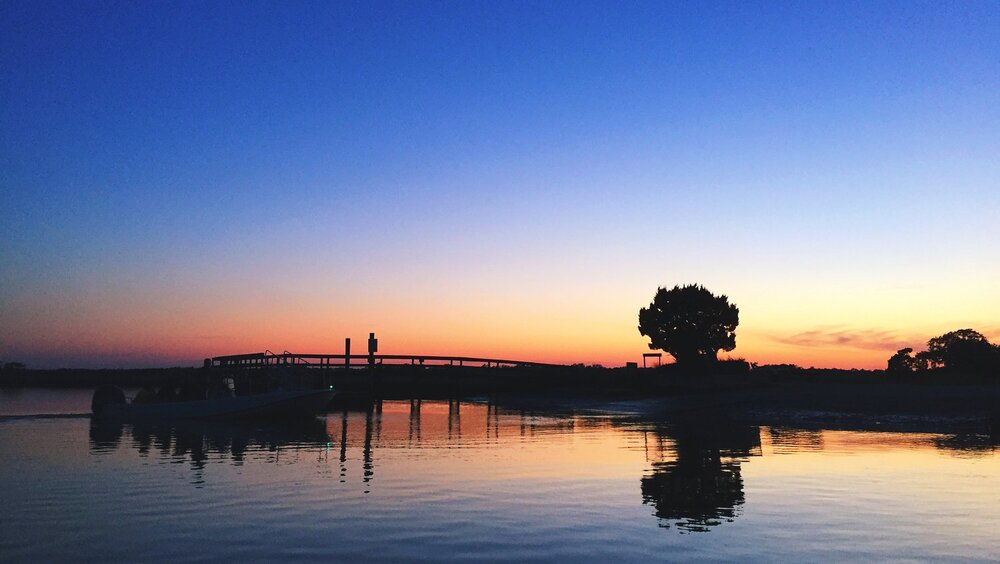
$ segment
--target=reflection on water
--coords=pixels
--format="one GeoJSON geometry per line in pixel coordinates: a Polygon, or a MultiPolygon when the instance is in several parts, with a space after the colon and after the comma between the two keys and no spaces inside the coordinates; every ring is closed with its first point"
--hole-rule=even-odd
{"type": "Polygon", "coordinates": [[[94,423],[88,418],[27,418],[19,414],[0,418],[0,495],[10,516],[0,528],[0,560],[5,562],[83,559],[140,561],[229,560],[441,560],[644,561],[662,559],[772,560],[777,545],[785,558],[802,560],[993,559],[994,525],[1000,518],[1000,464],[995,439],[985,434],[848,431],[739,423],[710,412],[665,422],[634,417],[529,411],[477,402],[403,400],[344,405],[315,420],[290,424],[263,424],[250,422],[94,423]]]}
{"type": "Polygon", "coordinates": [[[760,456],[760,431],[758,427],[717,420],[703,421],[686,421],[667,427],[656,427],[653,434],[659,446],[665,438],[672,439],[673,460],[653,462],[651,472],[641,479],[642,501],[655,506],[655,515],[662,520],[661,525],[668,528],[673,524],[682,532],[703,532],[724,521],[731,521],[737,517],[739,508],[745,501],[743,482],[740,471],[740,461],[750,456],[760,456]]]}
{"type": "Polygon", "coordinates": [[[142,457],[168,458],[175,461],[188,460],[193,470],[203,470],[210,457],[238,465],[243,463],[248,452],[262,452],[279,453],[288,448],[324,447],[330,445],[325,423],[317,419],[300,421],[257,423],[246,421],[150,421],[125,424],[121,422],[91,420],[89,436],[91,452],[96,455],[107,454],[117,451],[123,440],[142,457]]]}
{"type": "Polygon", "coordinates": [[[964,455],[976,456],[994,454],[1000,444],[1000,435],[993,433],[986,434],[976,433],[962,433],[958,434],[942,435],[934,438],[934,444],[939,448],[949,450],[964,455]]]}
{"type": "MultiPolygon", "coordinates": [[[[615,429],[633,437],[641,436],[648,466],[638,479],[642,503],[653,507],[659,526],[683,533],[704,532],[739,517],[746,500],[741,465],[751,457],[763,456],[760,427],[732,421],[716,414],[640,425],[624,424],[613,419],[545,416],[519,410],[505,410],[493,404],[413,400],[343,405],[322,419],[282,423],[224,422],[152,422],[128,424],[92,421],[90,428],[90,451],[96,455],[112,453],[124,444],[142,456],[188,462],[192,472],[190,483],[201,486],[208,459],[240,465],[249,457],[265,463],[281,462],[283,450],[318,449],[318,459],[337,463],[339,482],[347,483],[353,463],[359,465],[363,494],[369,494],[376,471],[377,452],[381,449],[461,448],[482,445],[500,445],[501,437],[522,439],[599,428],[615,429]],[[349,460],[350,448],[360,447],[360,461],[349,460]]],[[[824,447],[823,431],[780,427],[765,427],[770,455],[821,451],[824,447]]],[[[995,437],[978,434],[924,436],[915,434],[892,436],[892,440],[974,454],[992,453],[996,446],[995,437]]],[[[874,438],[876,446],[886,446],[885,436],[852,436],[854,448],[868,444],[874,438]]]]}
{"type": "Polygon", "coordinates": [[[806,451],[813,451],[822,450],[823,446],[823,440],[822,433],[817,430],[811,430],[775,427],[770,427],[769,432],[771,444],[775,453],[792,453],[806,451]]]}
{"type": "MultiPolygon", "coordinates": [[[[458,448],[500,444],[501,437],[534,437],[536,433],[570,432],[583,421],[530,414],[523,411],[505,411],[491,403],[410,400],[406,401],[377,401],[339,406],[320,419],[281,422],[225,421],[152,421],[124,422],[91,420],[89,434],[90,452],[95,455],[109,455],[123,448],[134,450],[141,456],[189,462],[192,470],[203,471],[209,459],[240,465],[250,458],[255,462],[278,462],[286,450],[321,449],[321,460],[335,460],[340,466],[340,481],[346,483],[349,471],[349,449],[360,446],[362,484],[370,483],[375,473],[375,454],[378,449],[412,449],[446,447],[458,448]],[[259,456],[268,452],[273,456],[259,456]]],[[[191,483],[201,483],[200,478],[191,483]]]]}
{"type": "MultiPolygon", "coordinates": [[[[235,465],[242,465],[248,452],[268,452],[277,454],[291,447],[321,447],[329,444],[324,424],[318,420],[263,425],[237,421],[200,422],[196,421],[158,422],[145,422],[126,425],[121,423],[91,420],[89,433],[91,453],[95,455],[110,454],[118,449],[123,440],[143,458],[169,459],[173,462],[188,462],[191,470],[190,483],[200,487],[204,482],[204,474],[208,460],[228,461],[235,465]]],[[[280,457],[275,456],[272,462],[278,461],[280,457]]]]}

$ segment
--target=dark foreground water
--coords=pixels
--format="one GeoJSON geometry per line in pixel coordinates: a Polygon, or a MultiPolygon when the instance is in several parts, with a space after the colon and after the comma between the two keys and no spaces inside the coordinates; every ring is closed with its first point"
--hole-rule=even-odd
{"type": "Polygon", "coordinates": [[[483,559],[509,561],[792,560],[996,560],[1000,555],[1000,458],[988,438],[972,435],[814,430],[705,421],[656,421],[639,418],[526,413],[480,403],[400,402],[331,413],[311,423],[292,425],[202,424],[172,425],[96,425],[84,416],[37,416],[85,411],[89,391],[0,391],[0,562],[292,560],[352,561],[434,561],[483,559]]]}

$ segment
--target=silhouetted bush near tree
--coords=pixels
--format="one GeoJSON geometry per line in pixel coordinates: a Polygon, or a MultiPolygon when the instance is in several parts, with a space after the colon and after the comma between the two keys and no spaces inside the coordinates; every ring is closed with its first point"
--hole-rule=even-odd
{"type": "Polygon", "coordinates": [[[913,349],[909,347],[898,350],[888,361],[887,370],[892,373],[902,373],[913,372],[919,370],[926,370],[928,366],[927,356],[922,353],[918,353],[915,357],[913,354],[913,349]]]}
{"type": "Polygon", "coordinates": [[[659,287],[650,306],[639,310],[639,333],[650,338],[649,349],[662,350],[673,356],[679,365],[694,365],[716,361],[719,350],[730,351],[735,348],[735,330],[739,322],[739,309],[724,295],[716,296],[702,286],[693,285],[677,286],[670,289],[659,287]]]}
{"type": "Polygon", "coordinates": [[[914,354],[912,348],[899,349],[887,362],[887,371],[893,374],[903,374],[925,371],[932,368],[944,369],[950,372],[981,375],[1000,372],[1000,347],[990,343],[984,335],[972,329],[958,329],[930,339],[927,344],[927,350],[914,354]]]}

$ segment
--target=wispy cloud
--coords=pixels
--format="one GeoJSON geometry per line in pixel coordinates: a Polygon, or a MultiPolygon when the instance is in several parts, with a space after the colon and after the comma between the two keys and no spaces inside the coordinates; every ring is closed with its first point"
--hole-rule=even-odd
{"type": "Polygon", "coordinates": [[[785,344],[804,347],[843,347],[872,350],[897,350],[904,347],[918,347],[927,339],[918,337],[901,335],[892,331],[872,329],[848,329],[836,327],[823,327],[787,336],[777,336],[773,337],[775,341],[785,344]]]}

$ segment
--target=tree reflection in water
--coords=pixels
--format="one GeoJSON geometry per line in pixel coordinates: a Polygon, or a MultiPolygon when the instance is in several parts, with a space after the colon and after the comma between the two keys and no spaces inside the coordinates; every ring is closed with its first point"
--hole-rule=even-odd
{"type": "Polygon", "coordinates": [[[718,421],[705,422],[689,420],[655,428],[654,433],[657,439],[672,439],[674,459],[669,461],[654,461],[648,474],[640,479],[643,502],[653,506],[664,528],[676,527],[680,532],[703,532],[723,522],[732,522],[737,516],[745,500],[740,469],[740,459],[760,454],[760,432],[758,427],[718,421]]]}
{"type": "Polygon", "coordinates": [[[934,440],[934,446],[940,449],[950,451],[956,455],[973,457],[994,454],[1000,444],[1000,434],[995,431],[987,434],[981,433],[964,433],[938,436],[934,440]]]}

